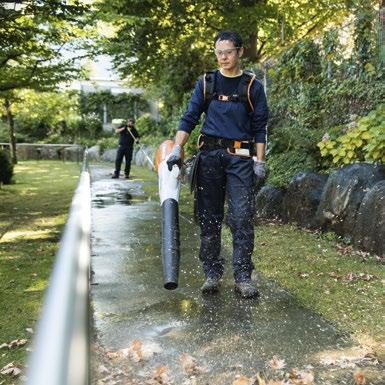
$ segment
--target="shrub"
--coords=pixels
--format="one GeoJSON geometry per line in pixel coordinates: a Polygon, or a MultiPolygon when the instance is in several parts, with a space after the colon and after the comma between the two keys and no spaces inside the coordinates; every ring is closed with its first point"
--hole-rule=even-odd
{"type": "Polygon", "coordinates": [[[6,184],[10,184],[12,182],[13,172],[13,165],[10,159],[8,152],[4,150],[0,150],[0,183],[6,184]]]}
{"type": "Polygon", "coordinates": [[[79,120],[71,128],[72,133],[77,139],[86,137],[93,138],[99,137],[102,133],[103,128],[102,123],[97,114],[90,113],[85,115],[79,120]]]}
{"type": "Polygon", "coordinates": [[[150,136],[157,136],[159,128],[159,125],[157,121],[148,114],[145,114],[141,116],[136,120],[136,128],[138,132],[141,137],[150,136]]]}
{"type": "Polygon", "coordinates": [[[118,144],[118,137],[116,134],[115,136],[107,137],[100,139],[97,141],[97,145],[99,145],[99,153],[102,154],[106,151],[104,150],[117,148],[118,144]]]}
{"type": "Polygon", "coordinates": [[[336,165],[347,164],[360,161],[377,162],[385,162],[385,105],[381,104],[366,116],[358,120],[358,122],[350,124],[345,127],[345,133],[339,136],[335,139],[331,138],[327,133],[322,140],[318,145],[322,156],[336,165]]]}
{"type": "Polygon", "coordinates": [[[268,170],[267,183],[279,187],[286,187],[294,176],[301,171],[310,171],[316,169],[314,158],[304,152],[293,150],[294,151],[283,152],[269,156],[267,162],[268,170]]]}

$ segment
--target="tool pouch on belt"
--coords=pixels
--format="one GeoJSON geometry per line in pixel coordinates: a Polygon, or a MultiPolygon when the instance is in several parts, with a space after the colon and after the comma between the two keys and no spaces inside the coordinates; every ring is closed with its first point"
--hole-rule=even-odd
{"type": "Polygon", "coordinates": [[[201,153],[199,151],[198,154],[194,156],[191,162],[190,163],[190,171],[188,174],[188,181],[190,185],[190,193],[194,193],[193,208],[194,216],[193,214],[195,224],[199,225],[198,217],[197,196],[197,187],[198,169],[200,157],[201,153]]]}
{"type": "Polygon", "coordinates": [[[197,183],[198,163],[199,165],[200,152],[198,152],[198,154],[194,156],[194,157],[191,163],[191,167],[189,175],[190,192],[192,193],[195,191],[197,183]]]}
{"type": "Polygon", "coordinates": [[[255,155],[256,155],[255,148],[255,146],[253,142],[241,141],[233,141],[233,143],[231,146],[227,147],[227,152],[231,154],[232,155],[249,158],[255,155]]]}

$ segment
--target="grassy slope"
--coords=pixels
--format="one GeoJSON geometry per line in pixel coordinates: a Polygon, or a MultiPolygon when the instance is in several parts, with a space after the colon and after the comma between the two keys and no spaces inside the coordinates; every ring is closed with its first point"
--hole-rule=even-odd
{"type": "Polygon", "coordinates": [[[256,265],[256,269],[268,277],[278,282],[296,296],[301,303],[334,322],[342,329],[352,333],[359,339],[373,340],[379,350],[383,350],[379,344],[385,340],[385,298],[384,294],[385,274],[385,269],[379,258],[361,253],[354,252],[351,248],[338,248],[337,240],[330,234],[322,234],[304,231],[292,225],[275,225],[258,226],[256,234],[256,244],[254,257],[256,265]]]}
{"type": "MultiPolygon", "coordinates": [[[[75,163],[66,163],[53,161],[19,162],[15,169],[15,184],[1,187],[0,193],[0,345],[19,338],[31,339],[31,335],[27,332],[25,328],[33,328],[37,319],[50,273],[54,256],[57,249],[61,231],[66,220],[70,204],[80,173],[80,166],[75,163]]],[[[25,346],[16,348],[0,350],[0,368],[12,361],[23,364],[26,356],[25,346]]],[[[9,378],[0,374],[0,383],[5,379],[5,384],[14,382],[9,378]]]]}

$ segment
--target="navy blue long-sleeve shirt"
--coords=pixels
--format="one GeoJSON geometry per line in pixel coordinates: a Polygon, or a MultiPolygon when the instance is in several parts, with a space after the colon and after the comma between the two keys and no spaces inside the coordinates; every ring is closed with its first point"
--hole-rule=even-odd
{"type": "MultiPolygon", "coordinates": [[[[250,92],[251,99],[255,110],[250,114],[244,102],[228,101],[226,102],[213,99],[210,103],[205,115],[205,119],[202,128],[202,133],[213,136],[236,140],[253,140],[257,143],[266,143],[267,132],[266,128],[268,117],[268,110],[265,92],[262,84],[258,80],[254,80],[251,87],[250,92]]],[[[197,124],[205,108],[203,79],[201,78],[196,81],[194,90],[186,111],[181,119],[179,126],[179,130],[184,131],[190,134],[197,124]]],[[[228,95],[232,95],[237,89],[241,76],[232,78],[222,75],[219,70],[215,72],[216,82],[215,92],[219,94],[228,95]]]]}

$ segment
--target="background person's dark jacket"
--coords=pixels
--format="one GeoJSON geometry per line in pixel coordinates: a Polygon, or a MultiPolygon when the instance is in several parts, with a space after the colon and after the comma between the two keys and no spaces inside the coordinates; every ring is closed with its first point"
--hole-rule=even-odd
{"type": "MultiPolygon", "coordinates": [[[[132,147],[134,143],[134,140],[131,134],[129,133],[127,125],[123,125],[125,126],[121,126],[118,128],[126,127],[124,128],[126,129],[119,133],[119,145],[125,147],[132,147]]],[[[131,126],[129,128],[131,132],[136,139],[136,140],[139,139],[139,135],[135,127],[131,126]]]]}

